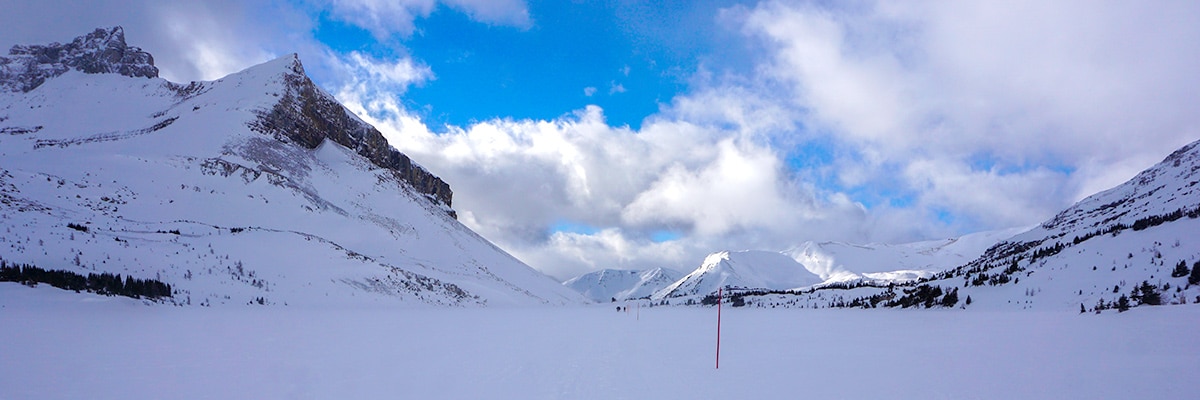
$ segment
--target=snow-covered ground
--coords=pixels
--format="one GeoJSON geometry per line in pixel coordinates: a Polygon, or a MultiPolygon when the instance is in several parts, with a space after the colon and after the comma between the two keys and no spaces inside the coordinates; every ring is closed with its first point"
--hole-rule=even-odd
{"type": "Polygon", "coordinates": [[[0,283],[0,399],[95,399],[140,398],[206,399],[345,398],[499,399],[934,398],[957,399],[1108,398],[1196,398],[1195,378],[1200,372],[1200,306],[1141,307],[1125,313],[1083,314],[1058,311],[877,310],[723,309],[720,370],[714,369],[715,308],[645,307],[618,314],[611,305],[595,306],[459,309],[382,306],[240,306],[196,307],[146,306],[129,299],[68,292],[42,286],[32,289],[13,283],[0,283]]]}

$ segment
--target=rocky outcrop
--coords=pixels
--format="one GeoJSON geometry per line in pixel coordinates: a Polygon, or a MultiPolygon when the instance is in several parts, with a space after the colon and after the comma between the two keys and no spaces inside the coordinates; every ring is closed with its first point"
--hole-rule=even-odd
{"type": "Polygon", "coordinates": [[[126,44],[123,27],[118,26],[107,29],[97,29],[91,33],[76,38],[68,44],[52,43],[45,45],[16,45],[11,48],[8,56],[0,57],[0,90],[26,92],[33,90],[49,79],[63,74],[72,69],[87,73],[115,73],[127,76],[151,78],[157,77],[159,72],[150,54],[137,47],[131,47],[126,44]]]}
{"type": "Polygon", "coordinates": [[[251,123],[251,129],[283,138],[307,148],[314,149],[327,139],[346,147],[369,160],[373,165],[393,171],[397,177],[410,185],[416,190],[449,207],[452,200],[452,192],[448,184],[411,160],[408,156],[392,148],[378,130],[354,116],[330,95],[322,91],[308,78],[296,56],[292,55],[291,62],[283,76],[286,89],[280,96],[280,100],[271,109],[261,112],[258,119],[251,123]]]}

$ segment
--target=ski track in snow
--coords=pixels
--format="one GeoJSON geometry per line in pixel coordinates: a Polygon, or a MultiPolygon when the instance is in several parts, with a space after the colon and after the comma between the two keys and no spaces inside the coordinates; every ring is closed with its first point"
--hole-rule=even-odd
{"type": "Polygon", "coordinates": [[[33,290],[10,282],[0,284],[0,341],[5,343],[0,371],[0,399],[157,398],[197,399],[268,398],[610,399],[775,398],[979,398],[1190,398],[1197,392],[1190,378],[1200,373],[1200,343],[1192,335],[1200,325],[1200,306],[1141,307],[1125,313],[1079,314],[1057,311],[868,310],[724,309],[720,370],[714,370],[715,309],[707,308],[653,307],[618,314],[611,305],[560,307],[496,307],[481,309],[310,306],[274,307],[221,306],[212,308],[145,306],[131,299],[72,293],[42,286],[33,290]]]}

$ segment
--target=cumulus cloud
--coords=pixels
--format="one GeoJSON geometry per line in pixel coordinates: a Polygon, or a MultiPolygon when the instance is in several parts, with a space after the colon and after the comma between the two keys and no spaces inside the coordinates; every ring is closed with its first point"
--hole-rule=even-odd
{"type": "Polygon", "coordinates": [[[405,36],[411,35],[415,29],[414,20],[421,17],[426,17],[433,11],[437,0],[331,0],[328,5],[333,17],[370,31],[377,40],[383,41],[387,40],[394,34],[405,36]]]}
{"type": "Polygon", "coordinates": [[[410,86],[422,84],[434,78],[434,74],[430,68],[408,57],[400,58],[394,61],[380,60],[353,50],[350,54],[342,55],[330,52],[328,62],[338,70],[344,80],[342,84],[343,90],[353,90],[366,93],[372,93],[376,96],[380,96],[379,92],[385,92],[387,96],[394,96],[403,94],[410,86]],[[346,87],[355,87],[350,89],[346,87]]]}
{"type": "Polygon", "coordinates": [[[476,21],[492,24],[513,26],[521,28],[528,28],[533,23],[524,0],[442,0],[447,4],[464,12],[476,21]]]}
{"type": "Polygon", "coordinates": [[[621,84],[615,81],[611,81],[610,84],[609,95],[613,94],[622,93],[626,92],[628,90],[621,84]]]}
{"type": "MultiPolygon", "coordinates": [[[[427,17],[437,8],[439,0],[329,0],[327,6],[333,17],[370,31],[377,40],[388,41],[393,35],[408,36],[414,33],[416,19],[427,17]]],[[[532,22],[524,0],[441,0],[440,2],[465,13],[474,20],[487,23],[528,28],[532,22]]]]}
{"type": "Polygon", "coordinates": [[[255,33],[250,22],[242,19],[249,10],[236,10],[235,6],[226,5],[222,6],[215,3],[155,3],[149,6],[156,16],[157,27],[156,31],[165,34],[165,38],[170,41],[173,55],[180,58],[160,67],[163,77],[170,80],[215,80],[253,65],[274,59],[277,55],[265,47],[241,41],[243,37],[255,33]],[[233,8],[236,12],[226,12],[233,8]]]}
{"type": "Polygon", "coordinates": [[[853,187],[899,178],[922,199],[921,205],[945,209],[983,222],[984,227],[1027,224],[1087,194],[1120,183],[1173,149],[1200,136],[1196,115],[1183,105],[1200,102],[1200,80],[1193,72],[1200,64],[1200,43],[1177,39],[1200,35],[1198,6],[1188,3],[1157,3],[1153,6],[1111,3],[1030,1],[1013,3],[957,2],[860,3],[842,8],[806,3],[765,2],[752,8],[736,8],[727,12],[743,23],[743,32],[769,46],[760,78],[786,83],[793,107],[805,111],[800,123],[853,147],[852,167],[839,169],[841,182],[853,187]],[[1076,172],[1068,174],[1052,172],[1057,167],[1076,172]]]}
{"type": "Polygon", "coordinates": [[[667,168],[622,210],[622,219],[631,224],[657,223],[666,225],[687,226],[693,232],[700,235],[716,235],[735,230],[770,225],[781,216],[777,212],[791,208],[779,191],[778,173],[781,167],[778,158],[767,149],[739,148],[732,139],[726,139],[716,144],[715,157],[697,170],[690,169],[681,164],[674,164],[667,168]]]}
{"type": "Polygon", "coordinates": [[[846,240],[861,237],[866,214],[854,201],[790,179],[778,153],[756,133],[759,128],[779,125],[746,118],[752,106],[734,104],[734,98],[723,99],[727,106],[696,122],[677,118],[694,114],[689,102],[680,102],[679,110],[667,112],[648,120],[639,131],[607,125],[601,108],[590,106],[549,121],[493,119],[465,127],[447,126],[443,132],[434,133],[392,96],[377,97],[359,87],[348,87],[337,95],[346,105],[380,129],[391,143],[455,186],[455,205],[464,223],[540,269],[562,279],[598,268],[647,268],[661,266],[685,269],[709,252],[727,248],[785,248],[805,239],[828,238],[846,240]],[[553,232],[552,227],[563,220],[595,228],[595,232],[553,232]],[[653,233],[666,231],[680,234],[682,239],[655,243],[653,233]]]}

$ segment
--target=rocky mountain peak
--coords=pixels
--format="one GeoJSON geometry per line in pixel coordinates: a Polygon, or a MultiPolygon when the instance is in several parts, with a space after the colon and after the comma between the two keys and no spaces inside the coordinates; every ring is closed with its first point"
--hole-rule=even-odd
{"type": "MultiPolygon", "coordinates": [[[[380,131],[355,116],[332,96],[322,90],[305,74],[303,67],[296,54],[291,54],[265,64],[261,67],[280,71],[285,90],[275,105],[259,113],[258,119],[251,124],[251,129],[313,149],[327,139],[354,151],[378,167],[392,171],[399,179],[409,184],[412,188],[449,208],[452,204],[452,192],[449,184],[414,162],[406,155],[391,147],[380,131]]],[[[454,210],[447,210],[450,215],[455,216],[454,210]]]]}
{"type": "Polygon", "coordinates": [[[151,55],[137,47],[131,47],[126,44],[123,27],[118,26],[107,28],[99,28],[88,34],[77,37],[69,43],[61,44],[56,42],[45,45],[14,45],[7,56],[0,56],[0,90],[27,92],[36,88],[48,79],[61,75],[71,70],[76,70],[86,73],[115,73],[131,77],[153,78],[158,76],[158,70],[151,55]]]}

